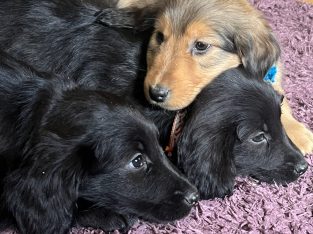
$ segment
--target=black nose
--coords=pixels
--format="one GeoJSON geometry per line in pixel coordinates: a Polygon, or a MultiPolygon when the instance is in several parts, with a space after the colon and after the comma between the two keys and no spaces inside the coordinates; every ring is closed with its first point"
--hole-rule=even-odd
{"type": "Polygon", "coordinates": [[[190,193],[185,195],[184,198],[186,202],[190,205],[194,205],[198,202],[200,197],[198,192],[192,192],[190,193]]]}
{"type": "Polygon", "coordinates": [[[153,88],[151,86],[149,89],[149,94],[151,99],[156,102],[160,103],[164,102],[167,98],[168,97],[169,91],[168,89],[160,86],[157,86],[153,88]]]}
{"type": "Polygon", "coordinates": [[[294,171],[295,169],[296,174],[301,175],[305,173],[305,172],[308,168],[308,163],[304,160],[300,162],[296,165],[294,171]]]}

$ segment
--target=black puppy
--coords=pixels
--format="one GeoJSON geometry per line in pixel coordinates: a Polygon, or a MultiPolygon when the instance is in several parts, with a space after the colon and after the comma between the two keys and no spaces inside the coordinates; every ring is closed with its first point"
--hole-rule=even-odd
{"type": "Polygon", "coordinates": [[[158,143],[157,129],[154,124],[147,120],[135,109],[118,98],[99,90],[85,89],[71,81],[62,80],[55,77],[45,79],[39,74],[31,71],[29,67],[22,65],[1,52],[0,57],[0,186],[1,197],[0,208],[0,225],[3,229],[9,225],[17,228],[20,233],[67,233],[72,225],[91,226],[105,230],[128,229],[139,216],[156,222],[172,221],[187,215],[198,198],[197,190],[178,172],[170,164],[158,143]]]}
{"type": "MultiPolygon", "coordinates": [[[[83,86],[93,87],[112,92],[126,99],[132,100],[137,107],[142,109],[145,116],[153,120],[160,132],[161,143],[165,146],[176,113],[148,106],[143,93],[143,80],[145,73],[145,63],[146,47],[150,34],[148,30],[137,34],[131,29],[124,29],[131,27],[134,23],[132,16],[127,13],[108,8],[103,9],[98,5],[76,0],[28,0],[24,1],[8,0],[0,3],[0,8],[3,13],[0,17],[0,46],[11,53],[32,64],[38,69],[62,74],[75,80],[83,86]]],[[[234,94],[236,82],[227,83],[227,79],[221,78],[220,87],[210,88],[202,92],[188,112],[186,119],[187,123],[177,147],[178,151],[179,164],[191,180],[196,183],[201,192],[203,198],[219,196],[224,196],[232,191],[233,177],[240,174],[245,175],[252,174],[264,181],[290,182],[304,172],[307,165],[298,150],[290,143],[283,130],[279,119],[260,116],[257,104],[260,98],[266,99],[264,103],[272,103],[272,105],[262,105],[264,113],[280,113],[279,104],[275,93],[265,84],[246,81],[246,75],[236,72],[237,76],[242,76],[242,86],[250,90],[251,94],[243,98],[244,89],[241,89],[242,94],[234,94]],[[264,137],[270,135],[275,142],[265,139],[271,146],[267,151],[263,133],[259,136],[260,144],[253,145],[246,137],[252,138],[252,134],[258,135],[253,130],[265,132],[264,137]],[[214,102],[220,101],[215,95],[234,103],[234,107],[226,102],[217,109],[214,102]],[[250,121],[235,122],[235,116],[248,116],[250,121]],[[236,108],[235,101],[240,98],[242,109],[236,108]],[[254,86],[260,87],[260,94],[254,93],[254,86]],[[278,157],[278,151],[289,152],[278,157]],[[238,161],[241,156],[246,156],[244,162],[238,161]],[[238,130],[246,127],[247,132],[238,130]],[[210,138],[215,134],[215,142],[210,138]],[[257,164],[259,171],[254,170],[257,164]],[[224,156],[220,157],[221,149],[224,156]],[[298,173],[293,172],[297,167],[298,173]],[[207,124],[202,127],[202,122],[207,124]],[[227,129],[221,128],[228,125],[227,129]],[[220,115],[225,112],[225,116],[220,115]],[[218,123],[213,121],[223,121],[218,123]],[[225,141],[225,145],[220,144],[225,141]]],[[[227,78],[231,74],[226,73],[227,78]]]]}
{"type": "Polygon", "coordinates": [[[31,65],[38,71],[51,72],[76,80],[79,84],[90,87],[96,87],[116,94],[123,97],[141,97],[136,100],[145,100],[143,93],[143,82],[137,78],[143,79],[145,72],[145,48],[148,43],[150,33],[144,32],[136,35],[132,29],[119,31],[119,27],[124,28],[134,25],[133,15],[110,8],[106,8],[108,1],[96,0],[39,0],[13,1],[5,0],[0,3],[0,21],[2,25],[0,29],[0,47],[11,55],[31,65]]]}
{"type": "Polygon", "coordinates": [[[178,165],[192,182],[198,187],[202,198],[221,197],[232,193],[235,175],[250,176],[258,180],[273,183],[284,184],[295,180],[306,171],[308,165],[299,151],[289,139],[280,121],[282,96],[278,95],[270,85],[256,79],[251,79],[242,68],[227,71],[218,77],[214,82],[204,89],[188,109],[188,114],[185,126],[177,146],[178,165]]]}

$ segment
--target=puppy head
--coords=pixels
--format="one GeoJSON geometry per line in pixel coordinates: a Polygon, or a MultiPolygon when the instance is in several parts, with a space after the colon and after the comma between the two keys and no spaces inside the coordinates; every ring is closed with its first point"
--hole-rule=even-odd
{"type": "Polygon", "coordinates": [[[244,107],[247,113],[247,117],[243,117],[238,122],[236,130],[237,140],[233,150],[235,164],[239,175],[250,176],[260,181],[271,183],[285,184],[295,180],[307,170],[308,164],[305,160],[300,152],[288,137],[280,121],[281,113],[280,108],[281,96],[271,94],[266,96],[259,92],[255,97],[263,102],[256,102],[253,108],[244,107]]]}
{"type": "Polygon", "coordinates": [[[267,24],[256,10],[251,7],[247,2],[242,0],[231,1],[209,1],[201,0],[191,1],[169,0],[165,5],[156,19],[155,30],[151,38],[147,55],[148,72],[144,83],[145,95],[149,101],[166,109],[174,110],[183,108],[190,104],[203,88],[222,72],[243,63],[244,67],[252,74],[263,77],[267,71],[276,61],[279,55],[279,48],[267,24]]]}
{"type": "Polygon", "coordinates": [[[178,153],[179,165],[187,175],[190,180],[196,184],[203,198],[220,197],[230,194],[232,190],[235,176],[239,175],[246,176],[251,176],[265,182],[287,183],[295,180],[306,171],[308,165],[299,151],[290,141],[284,130],[280,121],[281,114],[280,110],[281,98],[269,84],[253,79],[249,79],[247,75],[238,69],[233,69],[224,73],[219,77],[208,87],[202,91],[191,107],[190,115],[178,145],[178,153]]]}
{"type": "MultiPolygon", "coordinates": [[[[40,88],[36,95],[33,106],[25,112],[30,120],[29,124],[37,124],[28,137],[23,156],[13,172],[6,176],[2,197],[4,201],[1,205],[6,204],[7,211],[14,217],[18,230],[34,233],[43,233],[48,229],[54,233],[64,233],[68,231],[73,221],[78,200],[84,199],[94,207],[102,208],[121,215],[141,217],[158,222],[175,220],[187,215],[199,198],[197,190],[184,176],[174,169],[164,154],[158,143],[157,130],[155,126],[144,118],[140,113],[111,95],[91,90],[72,89],[71,84],[66,83],[70,90],[63,92],[49,85],[44,89],[40,88]]],[[[56,87],[63,86],[62,81],[55,79],[56,87]]],[[[25,85],[25,91],[29,92],[29,85],[25,85]]]]}
{"type": "Polygon", "coordinates": [[[188,182],[186,178],[172,167],[158,143],[157,129],[152,123],[148,121],[136,110],[120,102],[114,97],[93,91],[87,94],[80,94],[64,103],[64,111],[63,116],[67,115],[66,121],[62,121],[64,128],[58,127],[58,129],[66,129],[63,133],[59,131],[58,135],[62,135],[66,138],[72,138],[72,133],[79,138],[72,152],[82,158],[85,172],[79,191],[79,198],[86,200],[94,207],[103,207],[116,213],[124,215],[131,215],[158,222],[175,220],[188,214],[193,205],[198,199],[198,193],[195,187],[188,182]]]}

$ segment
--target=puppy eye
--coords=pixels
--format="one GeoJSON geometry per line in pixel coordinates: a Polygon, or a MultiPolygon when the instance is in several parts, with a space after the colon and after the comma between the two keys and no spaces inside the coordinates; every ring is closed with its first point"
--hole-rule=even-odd
{"type": "Polygon", "coordinates": [[[159,45],[161,45],[164,41],[164,34],[158,31],[156,34],[156,40],[159,45]]]}
{"type": "Polygon", "coordinates": [[[206,52],[207,52],[211,45],[205,42],[197,41],[196,43],[195,41],[194,48],[194,53],[198,54],[202,54],[206,52]]]}
{"type": "Polygon", "coordinates": [[[143,157],[142,154],[138,153],[135,158],[131,161],[131,163],[133,167],[138,169],[142,167],[146,164],[146,162],[143,157]]]}
{"type": "Polygon", "coordinates": [[[266,138],[266,137],[264,133],[260,133],[260,134],[252,138],[252,141],[256,143],[259,143],[267,139],[266,138]]]}

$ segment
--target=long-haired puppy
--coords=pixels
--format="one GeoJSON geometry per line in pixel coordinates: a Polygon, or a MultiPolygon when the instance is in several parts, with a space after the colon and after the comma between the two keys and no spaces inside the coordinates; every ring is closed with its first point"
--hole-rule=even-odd
{"type": "Polygon", "coordinates": [[[307,170],[308,164],[301,153],[288,137],[281,123],[281,104],[283,96],[279,95],[269,84],[252,78],[241,68],[229,70],[223,73],[199,94],[195,100],[187,109],[187,119],[181,136],[177,144],[178,167],[187,175],[188,179],[198,187],[202,198],[222,197],[231,194],[233,190],[235,176],[249,176],[261,181],[272,183],[285,184],[295,180],[307,170]]]}
{"type": "MultiPolygon", "coordinates": [[[[242,66],[238,68],[229,70],[221,75],[211,84],[204,88],[187,109],[187,114],[185,118],[185,126],[175,148],[177,166],[186,174],[188,179],[196,185],[200,191],[202,199],[217,197],[223,197],[232,193],[235,176],[250,176],[260,181],[271,183],[285,184],[294,181],[307,170],[308,164],[299,150],[289,139],[281,123],[281,104],[284,100],[282,95],[276,92],[271,85],[255,77],[242,66]]],[[[141,107],[143,113],[157,124],[160,131],[160,139],[163,145],[167,143],[176,112],[162,110],[145,106],[141,107]]],[[[125,97],[134,95],[130,88],[128,93],[125,97]]],[[[129,87],[132,87],[133,82],[128,78],[129,87]]],[[[101,22],[105,24],[105,19],[101,22]]]]}
{"type": "Polygon", "coordinates": [[[45,79],[28,67],[22,65],[1,52],[0,57],[0,190],[0,228],[13,227],[21,233],[43,234],[67,233],[72,225],[89,226],[109,231],[117,229],[128,229],[139,217],[156,222],[167,222],[186,216],[199,198],[196,188],[170,164],[158,143],[158,134],[155,125],[146,119],[133,107],[110,94],[94,89],[85,89],[71,82],[52,77],[45,79]]]}
{"type": "MultiPolygon", "coordinates": [[[[247,0],[165,0],[161,1],[151,0],[118,0],[118,7],[140,12],[154,19],[154,32],[150,40],[147,58],[148,69],[144,87],[146,98],[152,103],[166,109],[173,110],[182,109],[189,105],[205,86],[224,71],[242,64],[247,72],[256,78],[263,79],[272,66],[276,66],[278,71],[273,86],[277,91],[283,94],[281,83],[280,47],[269,26],[259,11],[253,8],[247,0]]],[[[285,99],[282,106],[283,110],[282,121],[288,135],[303,154],[313,152],[313,134],[301,123],[295,120],[285,99]]]]}
{"type": "MultiPolygon", "coordinates": [[[[150,34],[146,32],[136,34],[132,29],[121,29],[129,27],[134,23],[132,14],[111,8],[106,9],[94,4],[85,5],[82,1],[74,0],[34,0],[22,1],[13,0],[0,4],[0,7],[14,9],[7,16],[4,10],[0,17],[0,21],[4,24],[0,28],[0,46],[5,45],[5,49],[34,65],[39,70],[44,70],[64,74],[66,78],[74,80],[84,87],[93,87],[97,89],[109,91],[126,99],[130,99],[136,107],[141,109],[142,113],[156,124],[160,132],[160,140],[162,145],[166,145],[171,128],[176,112],[152,107],[145,102],[143,83],[145,71],[146,46],[148,42],[150,34]],[[16,21],[6,20],[13,17],[16,21]]],[[[226,195],[232,188],[232,184],[225,185],[224,181],[232,181],[236,173],[232,167],[223,175],[223,167],[218,162],[224,159],[218,157],[222,148],[219,142],[210,141],[204,134],[208,134],[212,131],[218,132],[219,128],[215,128],[214,122],[207,128],[196,127],[198,123],[196,116],[209,123],[214,115],[214,109],[210,108],[210,99],[195,99],[196,103],[186,117],[186,132],[181,139],[178,148],[179,164],[192,181],[199,187],[203,198],[226,195]],[[188,171],[188,154],[193,158],[198,155],[197,165],[202,163],[204,167],[198,170],[188,171]],[[209,180],[203,185],[197,182],[193,175],[200,181],[200,175],[204,176],[202,181],[209,180]],[[203,115],[207,109],[212,110],[211,114],[203,115]],[[213,184],[211,189],[206,189],[207,184],[213,184]],[[209,155],[216,155],[213,161],[209,155]],[[187,133],[188,129],[193,129],[192,133],[187,133]],[[182,160],[186,158],[187,163],[183,164],[182,160]],[[191,149],[197,149],[192,155],[191,149]],[[231,177],[227,174],[231,170],[231,177]],[[216,171],[217,167],[222,170],[216,171]],[[195,119],[188,121],[191,117],[195,119]],[[217,143],[216,148],[213,143],[217,143]],[[214,164],[216,160],[216,168],[214,164]]],[[[285,168],[276,163],[276,151],[289,149],[290,142],[286,139],[276,144],[271,144],[271,151],[266,152],[259,158],[252,153],[246,156],[246,162],[250,161],[265,168],[272,162],[276,167],[269,167],[268,171],[277,171],[283,175],[285,168]]],[[[277,103],[277,96],[269,85],[262,84],[260,89],[253,89],[254,85],[244,85],[252,89],[250,99],[259,102],[263,101],[276,103],[277,107],[264,105],[268,113],[279,112],[279,103],[277,103]],[[265,89],[265,99],[261,89],[265,89]],[[253,91],[261,91],[254,95],[253,91]],[[262,96],[260,100],[255,97],[262,96]]],[[[291,168],[303,163],[303,159],[295,147],[291,147],[290,157],[294,157],[298,159],[291,162],[289,170],[293,173],[291,168]]],[[[232,97],[231,86],[237,82],[230,82],[227,89],[223,86],[215,87],[219,93],[234,101],[238,96],[232,97]]],[[[284,131],[281,127],[279,120],[275,119],[268,123],[268,128],[273,127],[276,133],[283,135],[284,131]]],[[[263,175],[268,177],[268,181],[279,181],[277,173],[263,175]]],[[[239,99],[248,105],[253,104],[251,108],[256,108],[252,101],[239,99]]],[[[251,164],[242,165],[243,170],[250,171],[251,164]]],[[[233,124],[233,120],[220,116],[224,121],[226,126],[228,121],[233,124]]],[[[241,109],[242,113],[237,114],[241,116],[249,115],[245,109],[241,109]]],[[[241,148],[239,154],[244,154],[246,148],[241,148]]],[[[240,77],[244,80],[240,83],[245,84],[245,76],[240,77]]],[[[291,174],[292,179],[296,179],[297,175],[291,174]]],[[[225,114],[230,108],[223,108],[225,114]]],[[[291,181],[286,176],[282,180],[291,181]]],[[[262,125],[263,118],[259,122],[253,121],[262,125]]],[[[226,151],[232,151],[231,145],[226,151]]],[[[213,87],[209,93],[215,92],[213,87]]],[[[253,112],[253,117],[259,114],[253,112]]],[[[235,138],[230,133],[229,138],[235,138]]],[[[217,98],[211,94],[210,98],[217,98]]],[[[278,158],[286,156],[281,154],[278,158]]],[[[287,162],[289,157],[285,157],[287,162]]]]}

